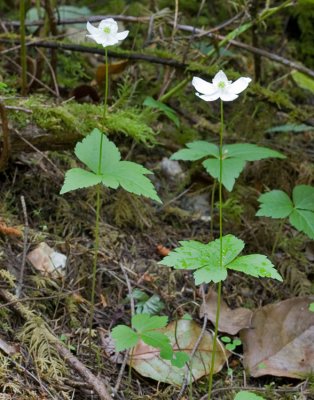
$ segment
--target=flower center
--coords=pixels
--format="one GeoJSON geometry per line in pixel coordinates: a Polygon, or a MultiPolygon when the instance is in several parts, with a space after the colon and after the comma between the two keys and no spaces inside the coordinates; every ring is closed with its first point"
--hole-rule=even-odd
{"type": "Polygon", "coordinates": [[[110,27],[107,27],[103,28],[104,33],[109,34],[110,34],[111,30],[110,31],[110,27]]]}
{"type": "Polygon", "coordinates": [[[221,81],[218,83],[218,87],[221,89],[225,88],[226,85],[225,82],[221,81]]]}

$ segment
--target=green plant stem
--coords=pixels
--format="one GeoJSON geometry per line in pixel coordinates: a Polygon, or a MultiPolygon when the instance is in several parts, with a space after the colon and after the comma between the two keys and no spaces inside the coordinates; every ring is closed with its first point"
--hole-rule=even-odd
{"type": "MultiPolygon", "coordinates": [[[[220,268],[223,268],[223,251],[222,240],[223,236],[222,215],[222,183],[223,161],[223,137],[224,123],[223,106],[223,102],[221,99],[220,104],[221,123],[220,128],[220,137],[219,150],[220,160],[219,183],[219,229],[220,249],[220,253],[219,262],[220,268]]],[[[217,297],[217,306],[215,322],[215,328],[213,342],[212,355],[210,369],[208,389],[208,400],[210,400],[211,396],[212,389],[213,383],[213,375],[215,362],[216,350],[217,346],[218,328],[220,313],[221,300],[222,284],[221,280],[218,284],[217,297]]]]}
{"type": "Polygon", "coordinates": [[[276,235],[274,243],[272,249],[271,256],[272,258],[274,254],[277,246],[278,244],[279,239],[282,235],[282,232],[285,221],[285,219],[283,219],[280,223],[279,228],[276,235]]]}
{"type": "Polygon", "coordinates": [[[162,96],[159,99],[160,102],[164,102],[168,100],[171,97],[178,92],[187,85],[190,81],[190,77],[188,78],[187,78],[182,81],[177,85],[170,90],[162,96]]]}
{"type": "MultiPolygon", "coordinates": [[[[101,186],[102,185],[98,184],[96,190],[96,211],[95,232],[94,255],[93,261],[92,276],[91,301],[91,306],[89,324],[89,345],[91,350],[91,334],[93,321],[94,317],[95,303],[95,291],[96,285],[97,267],[97,263],[99,248],[99,234],[100,214],[100,210],[101,202],[100,198],[101,190],[101,186]]],[[[105,121],[107,113],[108,85],[108,59],[107,48],[105,48],[105,83],[103,121],[105,125],[105,121]]],[[[100,141],[99,151],[98,168],[98,174],[102,173],[101,172],[102,157],[103,143],[103,134],[101,134],[100,141]]]]}
{"type": "Polygon", "coordinates": [[[210,214],[211,218],[210,223],[210,239],[213,240],[214,238],[213,230],[214,220],[214,202],[215,198],[216,184],[216,179],[214,179],[213,186],[212,185],[211,200],[211,209],[210,214]]]}
{"type": "Polygon", "coordinates": [[[21,62],[22,74],[21,79],[22,77],[21,86],[21,92],[22,96],[25,96],[27,91],[27,67],[26,48],[26,44],[25,23],[25,0],[20,0],[20,30],[21,52],[20,51],[21,62]]]}
{"type": "Polygon", "coordinates": [[[107,48],[105,48],[105,83],[104,102],[104,116],[103,114],[104,120],[104,124],[107,113],[107,105],[108,97],[109,83],[108,64],[108,55],[107,48]]]}

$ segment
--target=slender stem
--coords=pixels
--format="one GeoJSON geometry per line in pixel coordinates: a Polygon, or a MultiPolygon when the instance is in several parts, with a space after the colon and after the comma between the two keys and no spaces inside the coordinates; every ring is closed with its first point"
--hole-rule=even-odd
{"type": "Polygon", "coordinates": [[[276,235],[275,240],[273,244],[271,255],[272,258],[274,254],[278,244],[279,239],[282,235],[283,228],[285,221],[285,219],[283,219],[280,223],[279,228],[276,235]]]}
{"type": "Polygon", "coordinates": [[[213,230],[214,220],[214,202],[215,198],[216,184],[217,182],[215,178],[214,181],[212,188],[211,197],[211,209],[210,213],[211,217],[210,224],[210,237],[212,241],[214,238],[213,230]]]}
{"type": "MultiPolygon", "coordinates": [[[[93,262],[92,277],[91,300],[91,306],[89,324],[89,346],[91,350],[91,334],[93,321],[94,317],[95,301],[95,291],[96,285],[97,267],[97,263],[99,247],[99,234],[100,212],[101,201],[100,198],[101,190],[101,186],[102,185],[98,184],[96,190],[96,211],[95,232],[94,255],[93,262]]],[[[108,59],[107,50],[105,47],[105,89],[103,119],[104,125],[107,112],[108,86],[108,59]]],[[[104,136],[101,132],[100,139],[99,151],[98,166],[98,174],[101,174],[103,146],[103,138],[104,136]]]]}
{"type": "Polygon", "coordinates": [[[105,48],[105,84],[104,101],[104,113],[103,118],[104,116],[104,123],[105,121],[105,120],[107,112],[108,91],[109,86],[108,81],[109,81],[108,66],[108,55],[107,48],[105,48]]]}
{"type": "MultiPolygon", "coordinates": [[[[223,269],[223,236],[222,213],[222,183],[223,161],[223,137],[224,123],[223,106],[223,102],[221,99],[220,106],[221,121],[220,130],[220,139],[219,148],[220,160],[219,183],[219,229],[220,249],[219,266],[223,269]]],[[[221,280],[218,284],[217,302],[217,306],[215,322],[215,329],[213,341],[213,345],[211,362],[209,379],[208,392],[208,400],[210,400],[211,396],[212,389],[213,383],[213,377],[215,361],[217,343],[219,318],[220,314],[222,284],[221,280]]]]}
{"type": "Polygon", "coordinates": [[[22,96],[25,96],[27,91],[27,68],[26,49],[26,45],[25,24],[25,0],[20,0],[20,30],[21,50],[20,55],[21,59],[22,75],[21,90],[22,96]]]}

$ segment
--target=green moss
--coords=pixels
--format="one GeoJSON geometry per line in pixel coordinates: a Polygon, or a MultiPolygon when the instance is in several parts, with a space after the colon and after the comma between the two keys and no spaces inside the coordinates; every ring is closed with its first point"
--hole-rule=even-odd
{"type": "MultiPolygon", "coordinates": [[[[103,116],[103,109],[102,105],[88,104],[83,104],[71,102],[60,105],[50,104],[45,103],[45,99],[37,97],[31,97],[26,101],[20,105],[33,111],[31,115],[19,112],[12,112],[11,115],[21,129],[31,122],[33,122],[41,128],[57,135],[63,135],[69,133],[78,133],[84,135],[88,134],[92,129],[97,128],[104,131],[103,116]]],[[[149,145],[156,143],[155,133],[149,125],[152,116],[139,108],[126,108],[108,113],[105,124],[105,129],[108,133],[123,134],[132,138],[136,141],[149,145]]]]}

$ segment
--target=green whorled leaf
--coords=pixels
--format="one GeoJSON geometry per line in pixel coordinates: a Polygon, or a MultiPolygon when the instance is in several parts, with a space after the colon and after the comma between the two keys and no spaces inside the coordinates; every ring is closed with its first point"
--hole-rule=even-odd
{"type": "Polygon", "coordinates": [[[280,275],[274,267],[274,266],[271,262],[266,256],[258,254],[251,254],[253,255],[242,256],[237,258],[227,265],[227,268],[245,273],[245,274],[250,275],[256,277],[263,277],[272,278],[277,280],[282,281],[282,277],[280,275]]]}
{"type": "Polygon", "coordinates": [[[211,282],[217,283],[221,281],[224,281],[227,277],[227,270],[225,266],[221,268],[219,264],[218,265],[216,264],[217,265],[206,266],[195,271],[193,274],[195,280],[195,284],[198,285],[211,282]]]}
{"type": "Polygon", "coordinates": [[[170,158],[172,160],[178,160],[195,161],[208,156],[219,157],[219,149],[217,145],[204,141],[194,141],[185,145],[189,148],[185,149],[182,149],[173,154],[170,158]]]}
{"type": "Polygon", "coordinates": [[[190,359],[189,355],[187,353],[180,351],[176,351],[178,352],[174,352],[173,359],[172,357],[171,364],[174,366],[178,368],[183,368],[184,366],[190,359]]]}
{"type": "Polygon", "coordinates": [[[265,400],[264,397],[262,397],[251,392],[245,391],[240,391],[242,392],[238,392],[234,399],[235,400],[265,400]]]}
{"type": "Polygon", "coordinates": [[[171,120],[175,123],[178,128],[180,126],[180,122],[178,117],[173,109],[162,102],[156,100],[149,96],[150,97],[146,97],[143,103],[145,105],[152,108],[155,108],[161,111],[171,120]]]}
{"type": "Polygon", "coordinates": [[[299,185],[294,187],[292,196],[295,207],[298,209],[313,211],[314,211],[314,188],[313,186],[305,185],[299,185]]]}
{"type": "Polygon", "coordinates": [[[74,168],[67,171],[65,175],[65,180],[60,192],[60,194],[63,194],[73,190],[90,187],[101,183],[102,179],[101,175],[98,175],[92,172],[90,172],[80,168],[74,168]]]}
{"type": "Polygon", "coordinates": [[[294,209],[292,213],[290,214],[289,219],[290,223],[298,230],[305,233],[307,235],[312,239],[314,239],[314,212],[308,210],[294,209]]]}
{"type": "Polygon", "coordinates": [[[113,142],[111,142],[99,129],[95,129],[81,141],[83,142],[78,142],[75,148],[75,153],[79,160],[81,161],[96,174],[98,173],[98,169],[100,149],[100,144],[102,139],[102,155],[100,173],[103,174],[107,172],[108,167],[111,171],[116,163],[117,165],[121,158],[120,152],[113,142]]]}
{"type": "MultiPolygon", "coordinates": [[[[238,158],[223,158],[222,177],[222,183],[228,191],[232,191],[236,179],[244,169],[246,162],[245,160],[238,158]]],[[[211,176],[219,181],[220,171],[220,164],[219,159],[207,159],[202,163],[206,170],[211,176]]]]}
{"type": "Polygon", "coordinates": [[[133,162],[127,161],[121,161],[113,166],[104,176],[107,182],[111,178],[113,183],[115,179],[125,190],[138,195],[142,195],[150,198],[160,203],[161,201],[150,179],[145,176],[145,174],[152,174],[152,172],[140,165],[133,162]]]}
{"type": "Polygon", "coordinates": [[[297,133],[300,132],[312,131],[314,130],[313,126],[311,126],[304,124],[284,124],[286,125],[275,126],[266,130],[265,132],[268,133],[272,133],[291,132],[297,133]]]}
{"type": "Polygon", "coordinates": [[[227,275],[226,267],[231,261],[235,259],[242,250],[244,246],[244,242],[232,235],[227,235],[222,238],[222,268],[220,265],[220,239],[216,239],[215,241],[205,244],[195,241],[184,241],[180,242],[181,246],[172,251],[161,261],[159,263],[166,266],[170,266],[179,269],[197,270],[194,274],[196,284],[207,283],[212,281],[217,282],[224,280],[227,275]]]}
{"type": "Polygon", "coordinates": [[[242,143],[244,144],[232,144],[223,146],[223,153],[226,158],[239,158],[246,161],[254,161],[263,159],[268,158],[286,158],[284,155],[277,151],[264,147],[259,146],[252,144],[242,143]]]}
{"type": "Polygon", "coordinates": [[[115,342],[115,347],[117,352],[132,348],[133,347],[138,343],[139,338],[137,334],[130,328],[124,325],[119,325],[112,329],[111,335],[115,342]]]}
{"type": "Polygon", "coordinates": [[[152,316],[148,314],[138,314],[132,317],[132,328],[136,329],[140,334],[151,330],[158,329],[165,327],[168,321],[168,317],[164,316],[152,316]]]}
{"type": "Polygon", "coordinates": [[[256,214],[258,216],[264,216],[274,218],[285,218],[289,216],[293,210],[293,204],[291,200],[288,195],[284,192],[280,190],[274,190],[267,193],[262,194],[257,200],[261,203],[260,208],[256,214]]]}
{"type": "Polygon", "coordinates": [[[119,185],[119,181],[115,176],[110,173],[105,173],[101,175],[102,180],[101,180],[104,186],[114,189],[117,189],[119,185]]]}
{"type": "Polygon", "coordinates": [[[171,347],[169,338],[163,333],[156,331],[146,331],[140,334],[142,341],[148,345],[161,350],[162,352],[162,358],[171,359],[172,357],[173,352],[172,347],[171,347]]]}
{"type": "Polygon", "coordinates": [[[180,241],[181,248],[180,246],[172,251],[158,263],[166,266],[173,267],[177,269],[186,269],[191,270],[199,268],[205,266],[208,261],[207,249],[207,245],[196,241],[180,241]]]}

